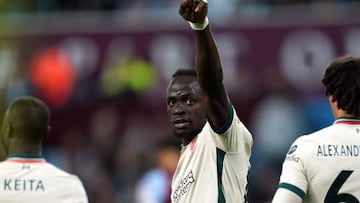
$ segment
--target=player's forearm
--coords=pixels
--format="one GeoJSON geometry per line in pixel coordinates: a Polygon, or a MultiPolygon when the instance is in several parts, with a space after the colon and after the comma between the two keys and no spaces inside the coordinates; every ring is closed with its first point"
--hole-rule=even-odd
{"type": "Polygon", "coordinates": [[[196,52],[195,65],[199,76],[200,84],[205,90],[210,89],[217,87],[223,83],[223,76],[222,72],[220,59],[217,47],[210,28],[209,29],[209,25],[206,29],[202,30],[195,31],[196,35],[196,52]]]}
{"type": "Polygon", "coordinates": [[[208,110],[207,115],[210,122],[214,128],[218,129],[222,127],[226,122],[228,118],[230,110],[230,106],[223,82],[223,76],[220,59],[217,47],[209,26],[205,30],[195,31],[196,33],[197,44],[196,45],[196,57],[195,64],[197,71],[200,85],[203,90],[207,95],[210,98],[208,102],[208,110]]]}

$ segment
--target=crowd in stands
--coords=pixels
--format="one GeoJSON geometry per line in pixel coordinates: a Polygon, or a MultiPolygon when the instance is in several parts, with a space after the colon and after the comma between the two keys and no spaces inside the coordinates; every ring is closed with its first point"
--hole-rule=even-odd
{"type": "MultiPolygon", "coordinates": [[[[173,138],[166,116],[163,91],[159,89],[154,98],[150,98],[130,92],[110,98],[87,101],[87,105],[70,105],[66,108],[53,110],[52,124],[56,137],[49,137],[45,150],[45,154],[48,160],[63,169],[76,174],[81,178],[88,193],[90,203],[134,203],[137,198],[135,191],[140,180],[146,172],[156,167],[156,146],[165,139],[173,138]]],[[[264,203],[269,201],[276,189],[282,160],[291,142],[299,135],[319,128],[331,122],[332,116],[326,105],[327,100],[318,99],[307,102],[303,100],[298,100],[296,93],[283,78],[271,76],[268,81],[258,81],[253,78],[246,78],[250,73],[243,72],[241,81],[248,84],[242,84],[245,88],[258,82],[259,86],[254,88],[242,95],[231,95],[237,110],[242,119],[253,132],[255,142],[252,157],[252,168],[249,175],[249,202],[256,203],[264,203]],[[320,108],[320,113],[314,114],[312,108],[320,108]],[[324,123],[315,123],[320,121],[324,123]]],[[[156,12],[163,11],[167,9],[177,9],[179,0],[52,0],[28,0],[26,1],[9,1],[0,3],[0,10],[2,14],[21,12],[89,11],[119,12],[133,10],[152,10],[156,12]]],[[[235,11],[245,5],[262,6],[307,4],[318,3],[347,4],[360,2],[357,0],[207,0],[213,2],[218,12],[225,11],[235,11]]],[[[0,107],[6,106],[7,99],[2,99],[0,107]]],[[[8,97],[1,92],[1,98],[8,97]]],[[[86,84],[88,88],[94,87],[86,84]]]]}
{"type": "MultiPolygon", "coordinates": [[[[149,1],[145,0],[134,0],[130,1],[122,0],[55,0],[51,1],[43,0],[31,0],[27,1],[4,1],[0,3],[0,12],[15,12],[50,11],[122,11],[130,9],[153,9],[157,11],[170,8],[177,8],[179,0],[153,0],[149,1]]],[[[292,5],[301,4],[307,4],[309,5],[317,3],[324,3],[341,4],[356,3],[360,0],[217,0],[211,3],[218,9],[230,7],[235,9],[239,9],[243,6],[249,5],[256,6],[292,5]]]]}

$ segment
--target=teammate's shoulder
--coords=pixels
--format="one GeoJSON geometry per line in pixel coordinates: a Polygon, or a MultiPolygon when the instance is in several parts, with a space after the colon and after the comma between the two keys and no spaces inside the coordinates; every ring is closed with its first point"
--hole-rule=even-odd
{"type": "Polygon", "coordinates": [[[302,135],[296,138],[292,145],[306,145],[312,142],[314,138],[314,134],[304,134],[306,135],[302,135]]]}
{"type": "Polygon", "coordinates": [[[318,139],[320,136],[320,138],[330,134],[332,134],[333,128],[335,126],[331,125],[326,127],[325,127],[315,131],[303,136],[305,140],[318,139]]]}
{"type": "Polygon", "coordinates": [[[322,140],[324,140],[325,136],[327,136],[331,130],[331,126],[330,126],[323,128],[316,131],[312,132],[308,134],[304,134],[296,138],[292,145],[296,145],[295,144],[298,146],[301,145],[305,145],[308,146],[312,144],[317,144],[322,140]]]}

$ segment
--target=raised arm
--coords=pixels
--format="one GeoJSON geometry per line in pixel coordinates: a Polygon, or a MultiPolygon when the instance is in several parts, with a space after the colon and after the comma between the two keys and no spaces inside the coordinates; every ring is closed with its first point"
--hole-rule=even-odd
{"type": "Polygon", "coordinates": [[[208,24],[207,14],[208,6],[207,2],[200,0],[183,0],[179,10],[180,15],[186,20],[190,22],[190,24],[194,31],[196,36],[196,48],[195,67],[197,72],[200,85],[203,91],[207,96],[207,102],[208,108],[207,113],[208,119],[213,128],[218,129],[224,126],[230,113],[230,106],[229,101],[223,82],[223,76],[220,58],[212,32],[208,24]]]}

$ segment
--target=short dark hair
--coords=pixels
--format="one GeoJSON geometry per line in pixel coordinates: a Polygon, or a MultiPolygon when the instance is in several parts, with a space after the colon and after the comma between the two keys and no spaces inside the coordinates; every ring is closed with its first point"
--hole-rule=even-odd
{"type": "Polygon", "coordinates": [[[172,76],[172,78],[179,76],[192,76],[197,77],[197,73],[195,69],[178,69],[172,76]]]}
{"type": "Polygon", "coordinates": [[[29,96],[23,96],[16,99],[10,104],[8,108],[9,112],[8,118],[12,128],[17,131],[21,133],[26,139],[40,139],[47,135],[48,128],[50,121],[50,111],[47,105],[41,100],[35,97],[29,96]]]}
{"type": "Polygon", "coordinates": [[[332,96],[334,101],[337,101],[339,108],[356,117],[360,117],[360,58],[349,55],[344,56],[336,59],[328,66],[326,70],[323,78],[322,83],[325,87],[325,94],[328,96],[332,96]]]}

